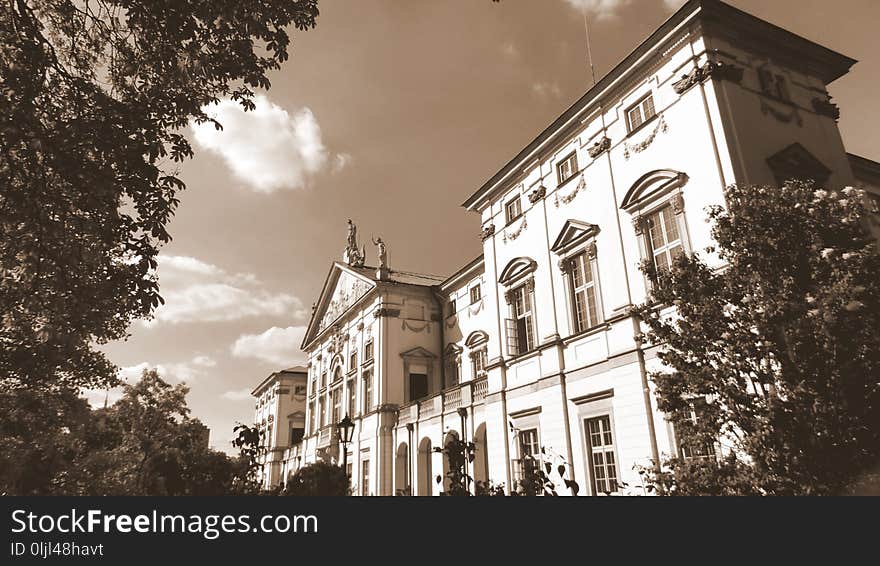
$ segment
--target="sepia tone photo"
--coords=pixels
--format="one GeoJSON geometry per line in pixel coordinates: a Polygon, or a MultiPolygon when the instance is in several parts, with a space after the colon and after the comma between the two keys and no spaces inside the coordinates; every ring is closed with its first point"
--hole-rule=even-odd
{"type": "Polygon", "coordinates": [[[521,496],[880,496],[880,150],[876,106],[880,59],[876,30],[880,4],[874,0],[308,0],[225,1],[9,0],[0,12],[0,495],[521,496]]]}

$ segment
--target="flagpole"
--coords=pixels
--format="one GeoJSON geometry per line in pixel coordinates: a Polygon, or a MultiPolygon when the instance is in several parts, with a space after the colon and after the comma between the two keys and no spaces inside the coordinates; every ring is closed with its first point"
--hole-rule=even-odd
{"type": "Polygon", "coordinates": [[[592,54],[589,27],[588,20],[585,7],[582,7],[582,12],[584,24],[586,40],[588,60],[589,63],[593,87],[596,83],[595,69],[594,67],[592,54]]]}

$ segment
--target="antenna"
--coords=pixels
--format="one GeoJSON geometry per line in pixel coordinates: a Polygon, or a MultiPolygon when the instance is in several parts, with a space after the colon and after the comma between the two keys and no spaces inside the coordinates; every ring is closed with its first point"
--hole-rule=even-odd
{"type": "Polygon", "coordinates": [[[589,27],[587,15],[586,11],[586,7],[582,4],[582,12],[585,30],[586,42],[588,59],[588,63],[589,63],[593,87],[596,83],[595,69],[593,62],[591,47],[589,27]]]}

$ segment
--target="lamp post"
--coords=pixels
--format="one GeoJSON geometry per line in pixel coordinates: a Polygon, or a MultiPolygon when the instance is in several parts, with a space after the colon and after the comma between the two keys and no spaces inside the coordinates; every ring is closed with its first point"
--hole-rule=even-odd
{"type": "Polygon", "coordinates": [[[336,428],[337,439],[342,446],[343,456],[343,462],[342,467],[347,475],[347,445],[351,442],[354,429],[354,423],[347,414],[337,425],[336,428]]]}

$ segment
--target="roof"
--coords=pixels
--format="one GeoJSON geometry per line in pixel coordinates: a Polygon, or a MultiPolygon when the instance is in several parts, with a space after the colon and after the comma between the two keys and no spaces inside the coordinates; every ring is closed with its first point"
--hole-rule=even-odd
{"type": "Polygon", "coordinates": [[[847,155],[855,177],[860,180],[876,183],[880,183],[880,163],[848,152],[847,155]]]}
{"type": "Polygon", "coordinates": [[[272,383],[277,380],[280,374],[284,373],[291,374],[308,374],[308,369],[303,366],[294,366],[289,368],[277,371],[271,373],[257,384],[251,392],[252,396],[256,396],[260,395],[262,391],[272,383]]]}
{"type": "Polygon", "coordinates": [[[800,67],[808,67],[815,72],[828,84],[846,73],[856,61],[843,55],[717,0],[689,0],[674,14],[546,128],[501,169],[490,178],[461,205],[468,210],[474,210],[477,204],[497,189],[499,185],[511,175],[522,171],[528,160],[534,160],[536,152],[570,128],[581,123],[574,119],[600,103],[603,95],[636,66],[640,64],[643,57],[665,40],[669,34],[693,18],[714,24],[719,33],[733,34],[738,39],[746,43],[772,40],[773,46],[784,47],[792,54],[788,61],[800,67]]]}
{"type": "Polygon", "coordinates": [[[462,278],[472,274],[479,268],[484,268],[484,254],[480,254],[479,256],[469,262],[443,281],[440,286],[442,290],[446,291],[456,283],[460,281],[462,278]]]}
{"type": "Polygon", "coordinates": [[[441,276],[388,269],[388,278],[380,280],[377,276],[378,267],[367,266],[355,267],[348,265],[349,269],[376,282],[391,282],[401,284],[421,286],[434,286],[440,284],[445,278],[441,276]]]}

